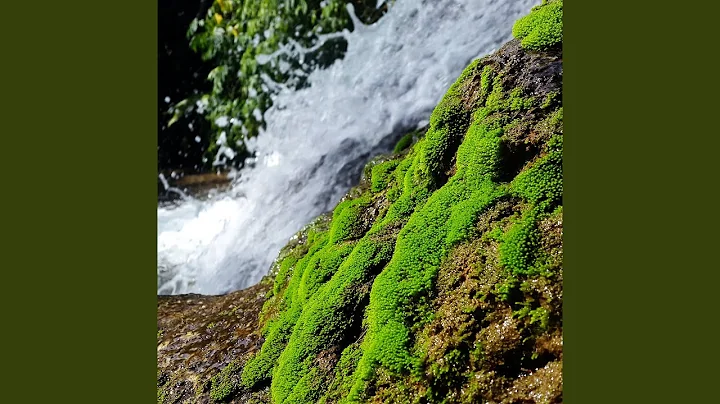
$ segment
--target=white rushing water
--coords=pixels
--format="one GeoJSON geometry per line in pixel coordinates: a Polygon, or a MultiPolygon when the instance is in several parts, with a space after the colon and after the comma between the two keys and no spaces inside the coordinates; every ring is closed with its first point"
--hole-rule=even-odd
{"type": "MultiPolygon", "coordinates": [[[[249,286],[259,281],[267,272],[279,251],[299,229],[321,213],[329,211],[359,178],[360,169],[372,155],[388,151],[401,132],[423,125],[445,92],[472,59],[488,54],[510,39],[513,21],[527,13],[539,0],[397,0],[385,16],[372,26],[363,26],[354,18],[354,31],[341,34],[349,41],[345,58],[326,69],[312,72],[309,77],[310,87],[297,91],[280,91],[265,116],[267,128],[249,144],[258,155],[253,168],[246,168],[230,190],[208,200],[185,200],[178,207],[158,207],[158,294],[202,293],[219,294],[249,286]]],[[[277,55],[268,55],[263,62],[267,62],[277,55]]]]}

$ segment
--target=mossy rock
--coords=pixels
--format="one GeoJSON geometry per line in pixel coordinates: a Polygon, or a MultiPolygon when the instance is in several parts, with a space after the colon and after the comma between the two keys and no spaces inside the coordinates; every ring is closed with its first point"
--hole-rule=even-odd
{"type": "Polygon", "coordinates": [[[542,50],[562,43],[563,27],[563,0],[543,0],[542,4],[533,8],[530,14],[518,20],[513,27],[513,34],[516,38],[520,38],[523,47],[529,50],[542,50]]]}
{"type": "MultiPolygon", "coordinates": [[[[247,356],[231,357],[223,368],[216,370],[206,388],[211,399],[232,400],[250,396],[268,403],[443,402],[448,403],[503,402],[562,402],[562,46],[528,46],[522,41],[533,33],[525,32],[490,56],[471,62],[432,113],[427,130],[396,148],[395,153],[373,159],[364,170],[363,180],[329,213],[298,234],[280,254],[273,271],[274,283],[260,312],[258,326],[263,345],[247,356]]],[[[549,1],[532,13],[539,13],[557,2],[549,1]]]]}
{"type": "MultiPolygon", "coordinates": [[[[409,402],[420,400],[454,402],[501,401],[536,394],[534,380],[558,380],[562,357],[555,338],[561,330],[559,296],[561,268],[556,244],[548,244],[547,220],[558,222],[562,191],[562,152],[561,107],[562,59],[558,49],[528,52],[516,39],[495,54],[470,64],[436,109],[425,137],[392,155],[375,158],[365,169],[363,191],[345,199],[336,209],[329,228],[294,266],[292,278],[284,288],[285,298],[261,351],[247,363],[252,371],[242,380],[249,390],[269,384],[273,403],[353,402],[409,402]],[[455,278],[455,288],[439,283],[439,278],[455,278]],[[332,263],[330,271],[317,264],[325,260],[332,263]]],[[[556,381],[542,392],[549,401],[561,400],[560,385],[556,381]]]]}

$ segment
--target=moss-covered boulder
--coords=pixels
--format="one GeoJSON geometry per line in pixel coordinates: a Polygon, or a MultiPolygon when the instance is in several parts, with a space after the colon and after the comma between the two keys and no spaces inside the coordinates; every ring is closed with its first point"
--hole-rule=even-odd
{"type": "Polygon", "coordinates": [[[532,11],[533,21],[518,20],[518,37],[493,54],[470,63],[431,115],[428,129],[404,138],[393,154],[372,160],[360,181],[334,209],[304,229],[282,251],[270,275],[275,278],[258,318],[262,347],[216,371],[216,379],[232,381],[227,394],[216,394],[213,399],[226,400],[249,397],[268,403],[549,403],[562,401],[562,46],[557,8],[563,1],[548,1],[532,11]],[[524,40],[531,36],[548,37],[548,41],[524,40]]]}

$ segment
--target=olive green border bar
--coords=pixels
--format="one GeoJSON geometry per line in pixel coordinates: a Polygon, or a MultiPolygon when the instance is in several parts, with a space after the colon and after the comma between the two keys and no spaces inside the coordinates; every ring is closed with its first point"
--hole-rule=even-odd
{"type": "Polygon", "coordinates": [[[156,162],[157,2],[138,0],[123,2],[71,1],[10,2],[3,5],[2,44],[2,122],[3,208],[2,289],[3,389],[1,403],[146,403],[155,401],[156,355],[156,162]]]}
{"type": "Polygon", "coordinates": [[[564,401],[568,403],[674,403],[717,402],[713,375],[717,375],[717,334],[708,328],[717,321],[717,283],[708,277],[718,269],[717,258],[703,262],[702,252],[716,252],[718,237],[711,219],[719,203],[705,191],[717,186],[718,149],[706,142],[707,136],[718,137],[717,124],[703,128],[702,119],[717,119],[717,73],[717,65],[709,60],[717,48],[716,15],[710,3],[669,4],[619,1],[565,1],[564,11],[564,277],[564,401]]]}
{"type": "Polygon", "coordinates": [[[629,33],[608,29],[608,18],[618,19],[609,3],[565,1],[564,8],[563,67],[564,143],[564,293],[563,298],[564,326],[564,402],[573,404],[650,402],[635,394],[634,387],[641,385],[645,366],[635,350],[642,337],[633,321],[642,316],[635,301],[639,271],[631,266],[638,261],[628,249],[636,243],[630,239],[639,236],[634,216],[643,215],[643,208],[638,209],[638,195],[630,188],[634,170],[632,161],[637,157],[632,147],[625,147],[632,137],[633,122],[619,122],[628,116],[624,109],[632,106],[626,101],[641,98],[622,85],[628,81],[628,62],[619,63],[621,54],[632,53],[632,48],[621,45],[629,33]]]}
{"type": "MultiPolygon", "coordinates": [[[[126,2],[60,2],[8,3],[3,13],[3,139],[4,207],[3,292],[3,360],[6,402],[63,402],[143,403],[152,401],[155,366],[156,282],[153,269],[156,257],[156,1],[126,2]]],[[[699,41],[713,39],[714,12],[708,8],[635,4],[630,2],[567,1],[565,8],[564,102],[565,106],[565,357],[565,403],[713,402],[716,370],[716,278],[710,278],[718,261],[703,262],[702,252],[715,252],[716,199],[705,194],[716,183],[700,174],[716,172],[717,148],[703,136],[718,126],[703,127],[701,119],[717,117],[713,83],[706,78],[717,76],[711,58],[714,46],[699,41]],[[683,209],[674,215],[672,205],[683,209]]]]}

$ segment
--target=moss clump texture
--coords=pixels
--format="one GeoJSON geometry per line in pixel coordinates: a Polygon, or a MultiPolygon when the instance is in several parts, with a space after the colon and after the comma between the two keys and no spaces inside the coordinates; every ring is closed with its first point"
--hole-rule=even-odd
{"type": "Polygon", "coordinates": [[[386,162],[376,165],[372,168],[371,187],[371,191],[376,193],[384,190],[392,179],[391,175],[397,167],[400,161],[395,160],[391,160],[386,162]]]}
{"type": "Polygon", "coordinates": [[[393,149],[393,153],[399,154],[407,150],[419,139],[423,137],[425,133],[425,129],[418,129],[408,133],[401,137],[396,144],[393,149]]]}
{"type": "Polygon", "coordinates": [[[404,135],[396,144],[393,150],[394,153],[399,153],[403,151],[409,147],[413,142],[414,137],[414,133],[409,133],[405,135],[404,135]]]}
{"type": "Polygon", "coordinates": [[[352,375],[362,354],[361,350],[358,343],[353,343],[343,350],[335,369],[334,379],[327,389],[327,393],[317,402],[320,404],[325,404],[331,402],[336,402],[347,396],[352,386],[352,375]]]}
{"type": "Polygon", "coordinates": [[[512,183],[513,192],[525,199],[535,204],[542,203],[556,204],[560,202],[563,190],[562,161],[562,136],[556,136],[551,138],[547,145],[547,153],[536,161],[532,163],[529,167],[518,175],[512,183]]]}
{"type": "MultiPolygon", "coordinates": [[[[370,207],[369,194],[364,194],[357,198],[345,200],[335,208],[330,228],[325,232],[315,233],[312,229],[305,244],[311,244],[306,254],[298,261],[292,253],[281,262],[275,285],[286,283],[286,278],[292,273],[285,289],[268,302],[268,308],[274,305],[279,314],[268,321],[265,329],[266,341],[258,355],[248,362],[242,377],[244,383],[250,387],[273,377],[273,397],[279,396],[284,400],[283,373],[277,374],[288,367],[278,367],[275,374],[270,372],[278,365],[287,364],[299,366],[298,361],[282,359],[280,355],[303,355],[318,336],[312,330],[308,336],[304,336],[300,324],[307,324],[308,329],[314,330],[312,321],[326,321],[344,300],[343,286],[362,276],[362,271],[373,265],[374,254],[382,254],[372,249],[377,246],[383,247],[387,244],[358,241],[368,229],[371,217],[366,215],[370,207]],[[361,255],[356,261],[362,261],[361,267],[342,268],[341,264],[349,262],[346,258],[352,253],[361,255]],[[299,345],[303,347],[298,353],[292,348],[299,345]],[[321,289],[328,280],[331,286],[321,289]]],[[[339,327],[346,326],[353,319],[342,318],[335,325],[339,327]]],[[[292,372],[286,377],[298,382],[293,377],[299,372],[292,372]]],[[[342,335],[342,330],[336,334],[342,335]]]]}
{"type": "MultiPolygon", "coordinates": [[[[259,352],[247,362],[241,374],[242,390],[259,391],[268,386],[272,403],[437,402],[521,402],[529,397],[542,397],[542,402],[556,402],[560,396],[561,337],[562,223],[562,122],[561,71],[534,79],[530,73],[539,66],[561,63],[560,48],[534,48],[516,39],[495,54],[469,64],[432,113],[427,131],[416,143],[397,148],[395,154],[375,159],[366,167],[363,180],[321,224],[308,227],[282,253],[275,267],[275,285],[261,316],[265,340],[259,352]]],[[[546,2],[530,14],[543,16],[562,2],[546,2]]],[[[520,26],[544,27],[542,19],[525,21],[520,26]]],[[[530,29],[518,38],[530,37],[530,29]]]]}
{"type": "Polygon", "coordinates": [[[211,380],[210,397],[216,401],[223,401],[229,398],[237,389],[239,384],[236,378],[237,374],[241,368],[236,362],[232,362],[222,370],[218,375],[214,376],[211,380]]]}
{"type": "Polygon", "coordinates": [[[357,286],[366,283],[391,257],[393,245],[392,240],[386,237],[369,235],[361,240],[333,277],[316,292],[298,320],[286,348],[278,360],[278,365],[273,374],[271,391],[274,402],[313,402],[319,398],[317,391],[309,388],[308,383],[318,378],[317,370],[314,377],[309,377],[313,371],[312,361],[324,350],[342,342],[353,327],[358,325],[359,319],[354,314],[356,307],[360,305],[367,292],[357,286]]]}
{"type": "Polygon", "coordinates": [[[515,37],[521,39],[522,46],[529,50],[541,50],[555,45],[562,42],[562,35],[563,27],[562,23],[563,13],[563,0],[544,0],[542,4],[533,8],[530,14],[518,20],[514,25],[512,31],[515,37]]]}

